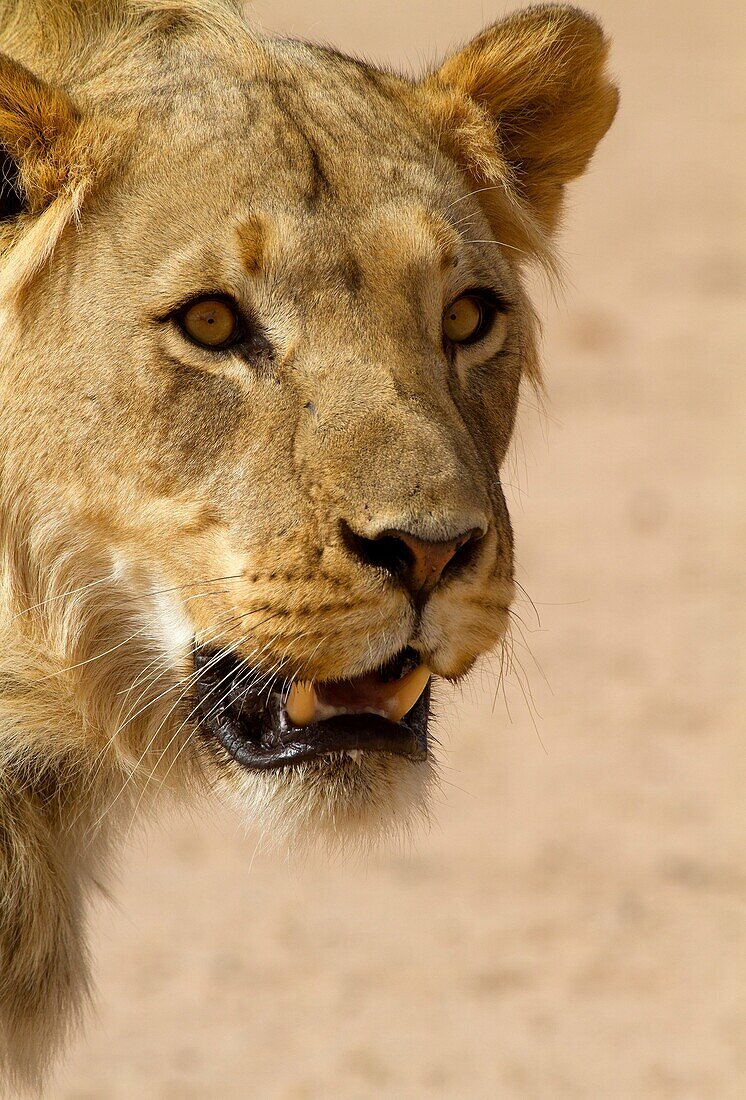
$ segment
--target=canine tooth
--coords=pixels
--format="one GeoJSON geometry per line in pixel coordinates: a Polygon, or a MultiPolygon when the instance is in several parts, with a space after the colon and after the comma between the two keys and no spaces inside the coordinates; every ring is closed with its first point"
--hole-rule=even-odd
{"type": "Polygon", "coordinates": [[[293,724],[298,727],[308,726],[313,720],[316,714],[317,699],[315,690],[311,684],[295,682],[291,688],[285,706],[286,713],[293,724]]]}
{"type": "Polygon", "coordinates": [[[386,701],[386,708],[389,718],[395,721],[400,721],[412,708],[424,691],[430,677],[430,671],[425,665],[421,665],[404,677],[395,685],[396,690],[386,701]]]}

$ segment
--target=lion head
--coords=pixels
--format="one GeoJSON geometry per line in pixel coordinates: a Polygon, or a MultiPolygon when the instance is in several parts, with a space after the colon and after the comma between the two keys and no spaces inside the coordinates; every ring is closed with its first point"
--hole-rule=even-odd
{"type": "MultiPolygon", "coordinates": [[[[260,37],[226,6],[186,4],[56,6],[57,36],[10,27],[0,74],[0,136],[5,158],[0,279],[4,316],[0,370],[4,607],[27,667],[45,670],[42,707],[67,754],[111,777],[197,775],[251,803],[272,830],[376,831],[424,806],[432,770],[431,682],[463,678],[478,657],[500,642],[513,595],[512,534],[500,479],[522,378],[537,379],[536,328],[521,276],[527,260],[549,261],[565,184],[582,171],[613,117],[617,95],[603,72],[607,45],[595,20],[569,7],[540,6],[497,23],[423,79],[409,80],[318,46],[260,37]]],[[[44,729],[35,723],[32,749],[44,754],[44,729]]]]}

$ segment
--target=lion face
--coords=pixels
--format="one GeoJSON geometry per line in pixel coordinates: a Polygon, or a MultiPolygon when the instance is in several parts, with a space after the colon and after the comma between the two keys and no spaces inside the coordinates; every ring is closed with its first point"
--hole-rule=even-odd
{"type": "MultiPolygon", "coordinates": [[[[459,88],[456,77],[413,84],[310,46],[252,41],[241,60],[199,53],[183,61],[178,77],[157,67],[114,167],[84,202],[82,216],[59,232],[52,263],[37,272],[20,300],[2,407],[6,467],[31,523],[67,530],[80,548],[91,547],[91,582],[106,563],[109,590],[137,600],[142,626],[108,661],[121,662],[154,693],[170,692],[175,705],[147,745],[183,740],[184,752],[221,783],[268,814],[272,829],[293,823],[381,827],[423,805],[431,772],[430,690],[432,678],[456,680],[503,637],[513,592],[512,534],[499,476],[515,417],[519,383],[535,356],[533,316],[520,280],[519,253],[550,230],[563,173],[542,183],[548,197],[532,211],[531,186],[516,189],[497,142],[486,92],[459,88]],[[156,676],[146,676],[154,645],[163,652],[156,676]]],[[[125,94],[105,109],[132,113],[125,94]]],[[[476,52],[461,70],[475,81],[476,52]]]]}

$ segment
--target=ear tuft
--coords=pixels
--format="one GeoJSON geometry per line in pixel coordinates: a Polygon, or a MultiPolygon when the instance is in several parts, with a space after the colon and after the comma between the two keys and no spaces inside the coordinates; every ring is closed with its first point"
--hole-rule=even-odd
{"type": "Polygon", "coordinates": [[[0,54],[0,299],[16,295],[28,284],[51,254],[66,226],[78,216],[84,198],[108,172],[120,146],[125,131],[93,113],[82,114],[65,90],[47,83],[8,56],[0,54]]]}
{"type": "MultiPolygon", "coordinates": [[[[614,120],[619,93],[604,71],[609,43],[596,19],[572,6],[542,5],[524,10],[488,28],[461,51],[451,56],[426,82],[429,91],[455,91],[476,105],[491,128],[495,155],[508,164],[512,184],[545,231],[553,232],[558,222],[565,184],[584,171],[596,146],[614,120]]],[[[484,160],[484,153],[475,149],[470,157],[484,160]]],[[[461,151],[469,159],[469,149],[461,151]]]]}
{"type": "Polygon", "coordinates": [[[70,162],[66,148],[73,144],[81,116],[64,90],[46,84],[23,66],[6,56],[0,54],[0,142],[7,156],[15,166],[15,181],[11,191],[24,196],[24,208],[36,213],[64,189],[70,178],[70,162]]]}

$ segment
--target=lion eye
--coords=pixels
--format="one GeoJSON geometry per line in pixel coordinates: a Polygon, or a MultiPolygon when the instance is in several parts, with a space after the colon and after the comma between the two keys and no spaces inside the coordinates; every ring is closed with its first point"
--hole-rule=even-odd
{"type": "Polygon", "coordinates": [[[234,307],[228,302],[220,298],[204,297],[193,302],[184,307],[179,315],[179,323],[186,334],[195,342],[207,348],[218,349],[233,345],[241,335],[238,316],[234,307]]]}
{"type": "Polygon", "coordinates": [[[477,295],[470,294],[461,296],[446,309],[443,319],[443,331],[447,339],[453,343],[467,343],[472,342],[482,336],[488,324],[490,317],[490,311],[487,303],[477,295]]]}

